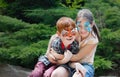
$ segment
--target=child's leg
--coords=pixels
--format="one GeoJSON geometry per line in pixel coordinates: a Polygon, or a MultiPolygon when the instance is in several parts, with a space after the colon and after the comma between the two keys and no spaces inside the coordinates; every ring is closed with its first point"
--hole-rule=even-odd
{"type": "Polygon", "coordinates": [[[82,73],[79,73],[75,72],[72,77],[84,77],[80,74],[82,73]]]}
{"type": "Polygon", "coordinates": [[[38,61],[40,62],[36,62],[38,63],[36,64],[34,69],[28,77],[43,77],[43,74],[45,70],[45,66],[42,62],[38,61]]]}
{"type": "Polygon", "coordinates": [[[75,65],[74,66],[76,71],[73,76],[74,77],[85,77],[85,76],[87,69],[81,64],[77,62],[73,64],[75,65]]]}
{"type": "Polygon", "coordinates": [[[87,63],[82,63],[82,65],[80,65],[81,69],[79,72],[75,72],[73,76],[74,77],[94,77],[94,69],[93,65],[91,65],[87,63]],[[87,70],[84,70],[85,68],[87,70]],[[84,69],[83,68],[84,66],[84,69]]]}
{"type": "Polygon", "coordinates": [[[52,72],[55,70],[56,66],[57,65],[54,65],[52,66],[48,69],[46,70],[43,76],[44,77],[51,77],[52,72]]]}

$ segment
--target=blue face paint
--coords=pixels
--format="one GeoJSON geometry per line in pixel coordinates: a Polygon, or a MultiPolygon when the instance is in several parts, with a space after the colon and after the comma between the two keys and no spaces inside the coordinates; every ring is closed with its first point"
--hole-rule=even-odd
{"type": "Polygon", "coordinates": [[[91,32],[92,28],[91,30],[91,26],[89,22],[88,21],[84,23],[85,30],[88,30],[86,31],[91,32]]]}
{"type": "Polygon", "coordinates": [[[77,21],[76,26],[76,27],[79,32],[80,29],[79,24],[80,26],[80,21],[77,21]]]}

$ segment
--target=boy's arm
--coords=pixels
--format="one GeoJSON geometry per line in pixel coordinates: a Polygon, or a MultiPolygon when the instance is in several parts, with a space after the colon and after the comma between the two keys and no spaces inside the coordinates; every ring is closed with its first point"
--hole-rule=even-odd
{"type": "Polygon", "coordinates": [[[49,52],[50,53],[58,60],[60,60],[64,58],[64,55],[60,54],[58,54],[52,47],[49,52]]]}
{"type": "Polygon", "coordinates": [[[50,39],[47,50],[46,55],[49,60],[51,63],[56,63],[54,64],[58,63],[59,62],[59,63],[63,63],[67,61],[66,60],[62,58],[64,57],[64,55],[59,54],[55,51],[54,51],[52,47],[51,49],[51,44],[53,40],[57,37],[59,36],[55,35],[57,34],[53,35],[50,39]],[[60,61],[56,62],[58,61],[56,60],[60,60],[60,61]],[[62,59],[63,59],[62,62],[61,59],[62,59]]]}
{"type": "Polygon", "coordinates": [[[57,60],[57,64],[64,64],[70,61],[71,58],[73,54],[68,50],[64,52],[64,58],[60,60],[57,60]]]}
{"type": "Polygon", "coordinates": [[[57,37],[56,33],[54,36],[53,34],[49,41],[47,50],[46,55],[49,60],[51,63],[55,63],[56,65],[56,61],[55,58],[50,52],[51,48],[50,50],[51,47],[51,44],[53,40],[57,37]]]}
{"type": "Polygon", "coordinates": [[[47,50],[46,54],[50,53],[51,44],[53,40],[58,36],[55,34],[56,35],[52,35],[49,41],[47,50]]]}

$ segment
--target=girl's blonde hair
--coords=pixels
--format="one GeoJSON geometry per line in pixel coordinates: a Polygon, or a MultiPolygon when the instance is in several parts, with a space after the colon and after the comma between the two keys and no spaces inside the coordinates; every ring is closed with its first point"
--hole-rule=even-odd
{"type": "Polygon", "coordinates": [[[65,29],[69,27],[75,28],[75,23],[71,18],[67,17],[60,17],[62,18],[58,19],[57,24],[56,22],[57,31],[61,33],[63,29],[67,30],[65,29]]]}
{"type": "Polygon", "coordinates": [[[78,18],[87,19],[88,22],[89,20],[90,24],[94,24],[92,29],[93,29],[94,32],[97,36],[100,41],[100,36],[98,28],[95,23],[93,15],[91,11],[87,9],[83,9],[79,11],[76,18],[76,23],[78,18]]]}

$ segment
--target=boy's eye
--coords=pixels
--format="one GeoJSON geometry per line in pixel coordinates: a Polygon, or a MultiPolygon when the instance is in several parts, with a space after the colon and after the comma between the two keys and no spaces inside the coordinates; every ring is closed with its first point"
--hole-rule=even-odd
{"type": "Polygon", "coordinates": [[[69,31],[64,30],[60,33],[64,36],[75,35],[76,33],[76,31],[77,30],[73,29],[69,31]]]}
{"type": "Polygon", "coordinates": [[[76,34],[76,29],[74,29],[70,32],[74,35],[76,34]]]}
{"type": "Polygon", "coordinates": [[[69,33],[65,30],[64,30],[60,33],[64,36],[67,36],[68,34],[69,33]]]}
{"type": "Polygon", "coordinates": [[[74,29],[72,30],[71,31],[71,32],[75,32],[75,29],[74,29]]]}

